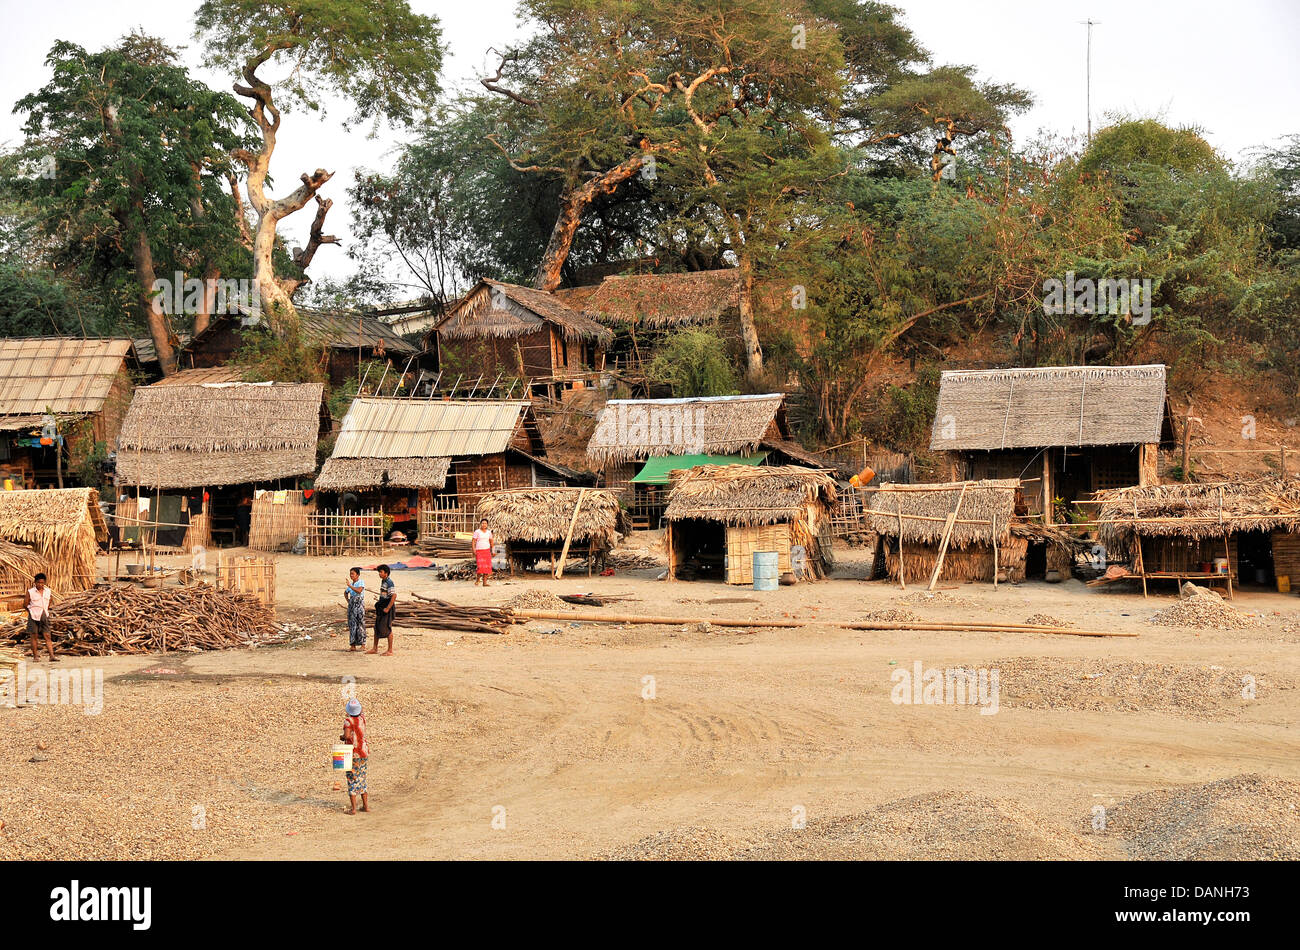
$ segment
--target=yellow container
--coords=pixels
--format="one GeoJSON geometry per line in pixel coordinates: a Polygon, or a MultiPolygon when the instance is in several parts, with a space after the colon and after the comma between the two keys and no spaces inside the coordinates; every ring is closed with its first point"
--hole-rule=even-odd
{"type": "Polygon", "coordinates": [[[1279,593],[1289,593],[1291,589],[1290,581],[1290,577],[1286,575],[1276,576],[1277,589],[1279,593]]]}

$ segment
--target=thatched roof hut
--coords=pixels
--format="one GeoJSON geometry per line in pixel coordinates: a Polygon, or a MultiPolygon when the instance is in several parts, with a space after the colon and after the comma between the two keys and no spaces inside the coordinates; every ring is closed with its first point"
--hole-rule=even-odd
{"type": "Polygon", "coordinates": [[[900,515],[902,540],[908,544],[937,545],[941,541],[947,515],[953,511],[960,495],[962,500],[959,517],[952,530],[949,543],[950,548],[959,549],[975,544],[989,544],[992,540],[992,524],[996,518],[998,543],[1005,543],[1011,539],[1011,527],[1015,512],[1016,494],[1022,484],[1016,478],[971,482],[902,485],[886,484],[874,492],[869,502],[868,522],[875,534],[896,539],[900,536],[900,515]]]}
{"type": "Polygon", "coordinates": [[[970,482],[881,486],[868,501],[868,523],[879,539],[876,557],[882,555],[888,577],[898,579],[901,565],[905,579],[919,580],[930,577],[937,562],[948,515],[957,511],[943,563],[944,577],[962,580],[993,580],[996,542],[997,573],[1016,581],[1024,578],[1028,538],[1014,531],[1017,496],[1021,489],[1020,479],[990,479],[970,482]],[[955,508],[960,496],[961,509],[955,508]]]}
{"type": "Polygon", "coordinates": [[[564,487],[560,488],[522,488],[491,492],[480,498],[477,515],[487,518],[496,537],[505,542],[512,566],[524,566],[560,552],[573,524],[570,546],[570,555],[587,559],[589,572],[594,558],[598,559],[614,547],[620,536],[630,530],[627,517],[615,493],[603,490],[564,487]]]}
{"type": "Polygon", "coordinates": [[[978,371],[950,371],[942,373],[931,442],[931,450],[994,450],[1016,448],[1160,443],[1167,416],[1164,365],[1088,366],[1019,368],[978,371]]]}
{"type": "Polygon", "coordinates": [[[777,553],[779,573],[823,577],[832,564],[830,522],[837,495],[836,483],[827,473],[797,466],[756,467],[745,465],[720,465],[675,472],[664,517],[668,524],[669,577],[703,575],[720,566],[725,567],[725,580],[733,585],[753,583],[753,553],[764,551],[777,553]]]}
{"type": "Polygon", "coordinates": [[[149,386],[136,391],[119,437],[117,451],[117,485],[160,489],[212,487],[266,482],[308,474],[315,470],[317,440],[329,417],[323,401],[322,383],[215,383],[149,386]]]}
{"type": "Polygon", "coordinates": [[[587,458],[595,467],[653,457],[698,454],[722,455],[754,452],[767,443],[776,446],[791,442],[782,394],[751,395],[663,399],[609,400],[601,412],[587,447],[587,458]]]}
{"type": "Polygon", "coordinates": [[[1300,484],[1269,476],[1266,478],[1209,483],[1181,483],[1144,487],[1129,487],[1097,493],[1098,507],[1098,535],[1103,544],[1118,550],[1135,536],[1150,537],[1216,538],[1242,531],[1300,530],[1300,484]]]}
{"type": "Polygon", "coordinates": [[[44,572],[48,573],[48,565],[31,547],[0,540],[0,601],[24,596],[24,592],[31,584],[36,573],[44,572]]]}
{"type": "Polygon", "coordinates": [[[99,505],[98,492],[90,487],[0,492],[0,539],[30,546],[45,563],[50,587],[57,593],[86,589],[94,585],[96,575],[96,557],[99,541],[107,540],[107,526],[99,505]]]}
{"type": "Polygon", "coordinates": [[[583,305],[588,315],[612,326],[637,325],[648,329],[663,330],[685,325],[695,325],[715,322],[730,310],[738,308],[740,296],[740,272],[736,269],[664,274],[616,275],[606,277],[594,291],[585,297],[583,305]]]}
{"type": "Polygon", "coordinates": [[[580,311],[572,309],[554,295],[538,289],[492,280],[484,279],[451,308],[435,329],[439,340],[523,337],[535,333],[549,324],[567,341],[606,344],[612,339],[613,333],[580,311]]]}

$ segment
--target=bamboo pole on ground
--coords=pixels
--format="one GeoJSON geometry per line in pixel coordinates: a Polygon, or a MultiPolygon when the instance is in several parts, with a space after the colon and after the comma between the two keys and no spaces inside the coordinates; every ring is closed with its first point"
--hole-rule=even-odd
{"type": "Polygon", "coordinates": [[[933,591],[941,574],[943,564],[956,517],[959,515],[967,486],[963,484],[953,510],[949,515],[946,521],[934,569],[927,590],[933,591]]]}

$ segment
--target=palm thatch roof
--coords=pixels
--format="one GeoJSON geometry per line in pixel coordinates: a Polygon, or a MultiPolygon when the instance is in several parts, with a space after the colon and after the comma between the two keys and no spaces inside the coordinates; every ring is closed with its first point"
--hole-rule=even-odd
{"type": "Polygon", "coordinates": [[[1094,445],[1161,443],[1167,417],[1165,367],[1161,365],[1111,367],[1095,366],[1052,367],[946,372],[942,373],[930,448],[934,450],[987,450],[1094,445]]]}
{"type": "Polygon", "coordinates": [[[670,522],[692,519],[715,521],[730,525],[754,526],[807,519],[809,506],[830,508],[837,498],[836,482],[826,473],[798,466],[755,467],[744,465],[701,466],[675,475],[664,517],[670,522]]]}
{"type": "Polygon", "coordinates": [[[1118,549],[1134,536],[1174,536],[1196,539],[1221,536],[1239,531],[1283,529],[1300,532],[1300,485],[1271,476],[1263,478],[1210,483],[1187,483],[1115,489],[1095,493],[1094,498],[1102,503],[1098,508],[1098,537],[1104,545],[1118,549]]]}
{"type": "Polygon", "coordinates": [[[31,547],[0,539],[0,594],[25,590],[37,573],[48,572],[48,565],[31,547]]]}
{"type": "Polygon", "coordinates": [[[451,459],[446,457],[416,458],[331,458],[327,459],[314,483],[315,488],[325,491],[364,491],[384,488],[405,489],[428,488],[441,491],[445,486],[451,459]]]}
{"type": "Polygon", "coordinates": [[[35,337],[0,339],[0,415],[26,415],[47,413],[96,413],[101,410],[119,373],[137,362],[132,342],[128,339],[92,339],[35,337]]]}
{"type": "Polygon", "coordinates": [[[554,295],[537,289],[490,280],[481,280],[477,286],[451,308],[446,316],[436,327],[437,336],[447,339],[500,338],[521,336],[535,332],[549,324],[557,327],[566,340],[582,342],[593,341],[605,346],[613,339],[613,332],[579,311],[571,308],[554,295]]]}
{"type": "Polygon", "coordinates": [[[665,399],[609,400],[602,410],[587,446],[588,460],[596,466],[657,456],[696,454],[722,455],[753,452],[766,442],[779,443],[790,438],[784,412],[784,396],[780,394],[665,399]]]}
{"type": "Polygon", "coordinates": [[[240,382],[244,380],[243,371],[236,365],[226,365],[213,367],[203,367],[181,370],[152,384],[154,386],[177,385],[190,385],[202,383],[221,383],[240,382]]]}
{"type": "Polygon", "coordinates": [[[902,540],[909,543],[938,544],[942,537],[947,516],[954,511],[959,495],[963,501],[949,541],[950,548],[959,549],[972,545],[992,543],[992,520],[996,518],[999,544],[1010,540],[1017,491],[1022,484],[1019,479],[990,479],[970,482],[936,483],[932,485],[910,485],[884,484],[870,497],[868,518],[871,529],[881,536],[899,538],[899,514],[902,518],[902,540]]]}
{"type": "Polygon", "coordinates": [[[317,439],[322,426],[323,386],[318,383],[237,383],[153,385],[136,390],[119,436],[117,451],[117,484],[159,488],[194,488],[262,482],[314,472],[317,439]]]}
{"type": "Polygon", "coordinates": [[[735,269],[666,274],[618,275],[606,277],[595,291],[585,297],[584,305],[588,315],[602,322],[617,325],[638,325],[651,329],[666,329],[678,326],[715,322],[726,312],[739,307],[740,291],[739,271],[735,269]]]}
{"type": "Polygon", "coordinates": [[[543,543],[562,543],[568,533],[580,495],[581,504],[573,531],[573,541],[585,548],[589,540],[599,549],[612,549],[620,533],[626,533],[631,527],[614,491],[573,488],[522,488],[491,492],[481,498],[478,505],[479,516],[488,519],[494,533],[508,542],[543,543]]]}
{"type": "Polygon", "coordinates": [[[107,526],[99,504],[98,492],[92,488],[70,488],[0,492],[0,539],[31,546],[46,564],[49,583],[56,593],[90,588],[95,582],[98,541],[107,539],[107,526]]]}

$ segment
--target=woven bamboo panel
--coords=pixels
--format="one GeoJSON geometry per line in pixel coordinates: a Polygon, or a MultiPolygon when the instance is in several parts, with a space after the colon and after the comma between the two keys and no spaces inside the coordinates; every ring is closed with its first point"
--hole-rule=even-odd
{"type": "Polygon", "coordinates": [[[1272,535],[1272,544],[1275,576],[1286,576],[1291,579],[1292,589],[1300,588],[1300,532],[1275,531],[1272,535]]]}
{"type": "Polygon", "coordinates": [[[307,533],[307,515],[314,509],[313,505],[303,503],[303,493],[299,491],[285,491],[282,496],[273,491],[267,491],[253,501],[248,545],[251,549],[270,552],[290,549],[300,536],[307,533]],[[276,504],[276,497],[282,497],[282,503],[276,504]]]}
{"type": "Polygon", "coordinates": [[[758,552],[778,552],[778,573],[783,574],[791,571],[790,556],[791,543],[789,525],[782,523],[772,525],[752,526],[728,526],[727,531],[727,565],[726,580],[728,584],[743,585],[753,585],[753,553],[758,552]]]}
{"type": "Polygon", "coordinates": [[[262,603],[274,608],[275,600],[276,565],[273,559],[254,556],[220,556],[217,568],[217,589],[246,593],[256,597],[262,603]]]}

